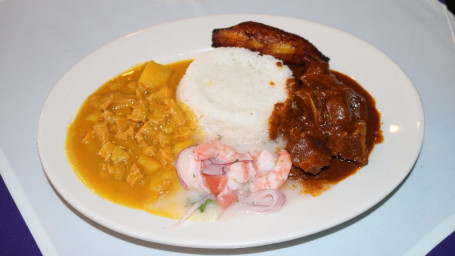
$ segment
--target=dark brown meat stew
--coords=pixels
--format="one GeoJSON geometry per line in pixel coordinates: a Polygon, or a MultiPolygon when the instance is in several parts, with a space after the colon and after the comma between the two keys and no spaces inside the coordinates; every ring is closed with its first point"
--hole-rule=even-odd
{"type": "Polygon", "coordinates": [[[306,68],[294,67],[293,72],[297,78],[289,103],[281,106],[277,106],[274,118],[279,121],[272,122],[276,127],[271,127],[274,132],[271,136],[273,138],[281,134],[287,139],[286,151],[290,152],[293,162],[293,167],[290,178],[301,181],[304,185],[305,192],[317,195],[321,193],[330,186],[353,174],[361,167],[368,163],[368,157],[375,144],[382,142],[383,138],[380,128],[380,115],[375,106],[375,101],[367,91],[353,79],[339,72],[329,70],[328,63],[313,63],[306,68]]]}
{"type": "Polygon", "coordinates": [[[282,134],[287,142],[286,149],[291,155],[293,163],[290,178],[304,183],[305,192],[318,195],[331,185],[336,183],[354,173],[361,167],[367,164],[369,155],[375,144],[380,143],[383,139],[380,127],[380,114],[376,109],[374,99],[356,81],[341,73],[331,70],[329,66],[329,59],[307,40],[299,36],[270,26],[255,22],[244,22],[228,28],[214,29],[212,36],[212,47],[241,47],[271,55],[281,60],[293,70],[295,80],[289,81],[290,91],[290,96],[288,101],[282,104],[277,104],[270,120],[270,138],[275,139],[282,134]]]}

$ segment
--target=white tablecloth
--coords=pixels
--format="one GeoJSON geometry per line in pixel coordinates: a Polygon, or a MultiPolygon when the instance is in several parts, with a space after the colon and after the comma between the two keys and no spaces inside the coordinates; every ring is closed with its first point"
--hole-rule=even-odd
{"type": "Polygon", "coordinates": [[[447,21],[454,16],[447,15],[443,5],[435,0],[394,0],[372,1],[336,0],[319,1],[303,0],[262,1],[256,0],[245,1],[239,0],[222,1],[202,0],[65,1],[47,0],[42,1],[0,0],[0,168],[1,174],[43,254],[48,255],[157,255],[210,254],[295,255],[383,255],[424,254],[455,229],[455,168],[453,164],[455,139],[454,133],[455,121],[455,42],[447,21]],[[206,250],[174,247],[144,242],[115,233],[88,220],[65,203],[52,188],[45,175],[40,162],[36,142],[39,114],[46,98],[60,77],[81,59],[103,45],[132,32],[154,25],[182,18],[228,13],[248,13],[282,15],[314,21],[346,31],[368,42],[393,59],[413,81],[423,101],[426,125],[424,143],[420,156],[409,176],[391,195],[370,210],[350,221],[323,232],[289,242],[254,248],[230,250],[206,250]]]}

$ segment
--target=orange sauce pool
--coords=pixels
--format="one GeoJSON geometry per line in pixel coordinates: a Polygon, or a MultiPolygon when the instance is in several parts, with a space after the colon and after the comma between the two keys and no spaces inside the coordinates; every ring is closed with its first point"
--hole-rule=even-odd
{"type": "Polygon", "coordinates": [[[196,121],[192,115],[176,102],[175,95],[176,88],[191,60],[187,60],[162,66],[155,63],[140,65],[129,70],[108,81],[86,99],[73,122],[68,127],[66,143],[66,151],[71,164],[76,173],[86,186],[102,197],[116,203],[130,207],[149,211],[155,214],[173,218],[179,218],[183,210],[175,210],[176,206],[158,203],[178,194],[182,190],[174,165],[177,154],[184,148],[195,143],[192,138],[196,130],[196,121]],[[144,74],[150,70],[159,74],[151,79],[149,84],[143,82],[151,77],[144,74]]]}

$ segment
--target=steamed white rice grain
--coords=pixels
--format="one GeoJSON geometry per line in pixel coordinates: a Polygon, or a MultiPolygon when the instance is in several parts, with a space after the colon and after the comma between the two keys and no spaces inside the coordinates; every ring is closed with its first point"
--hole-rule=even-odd
{"type": "Polygon", "coordinates": [[[283,102],[288,98],[287,80],[292,77],[292,72],[282,61],[268,55],[262,55],[243,48],[215,48],[197,57],[189,66],[177,89],[177,99],[187,105],[198,118],[198,124],[202,133],[207,139],[214,138],[220,138],[233,144],[241,145],[250,144],[260,145],[269,142],[269,119],[276,103],[283,102]]]}

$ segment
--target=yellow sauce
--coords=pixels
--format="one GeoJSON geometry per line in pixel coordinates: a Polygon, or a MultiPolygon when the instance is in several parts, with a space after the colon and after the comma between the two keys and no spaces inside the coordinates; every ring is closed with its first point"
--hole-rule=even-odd
{"type": "Polygon", "coordinates": [[[174,164],[176,157],[182,149],[195,143],[193,139],[196,128],[196,119],[175,100],[175,90],[180,80],[191,61],[183,61],[162,66],[153,62],[138,66],[121,74],[107,82],[85,100],[74,120],[67,130],[66,151],[73,168],[79,177],[89,188],[102,197],[118,204],[147,211],[159,215],[178,219],[186,209],[181,195],[183,190],[178,179],[174,164]]]}

